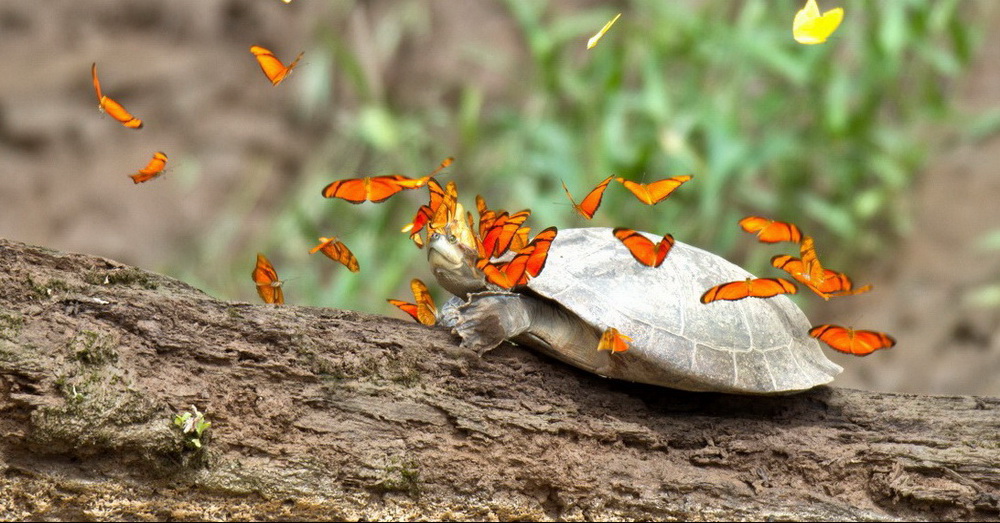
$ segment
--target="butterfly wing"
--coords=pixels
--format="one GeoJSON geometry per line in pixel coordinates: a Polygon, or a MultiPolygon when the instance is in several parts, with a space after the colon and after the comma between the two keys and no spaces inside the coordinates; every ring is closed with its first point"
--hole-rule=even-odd
{"type": "Polygon", "coordinates": [[[296,59],[286,67],[271,51],[263,47],[254,45],[250,47],[250,51],[256,58],[260,67],[267,78],[275,86],[282,82],[284,79],[298,63],[304,53],[300,52],[296,59]]]}
{"type": "Polygon", "coordinates": [[[622,334],[615,327],[609,327],[603,332],[597,348],[599,350],[608,350],[614,353],[623,352],[627,351],[629,347],[628,342],[633,340],[630,337],[622,334]]]}
{"type": "Polygon", "coordinates": [[[864,330],[856,330],[835,325],[827,324],[810,328],[809,335],[822,341],[835,350],[853,355],[864,356],[880,349],[893,347],[896,343],[895,339],[883,332],[864,330]]]}
{"type": "Polygon", "coordinates": [[[744,231],[751,233],[756,233],[760,242],[764,243],[793,242],[797,243],[801,241],[802,237],[801,231],[796,225],[789,223],[771,220],[757,216],[748,216],[739,221],[739,224],[744,231]]]}
{"type": "Polygon", "coordinates": [[[92,63],[92,80],[97,97],[99,101],[99,108],[126,127],[134,129],[140,129],[143,125],[142,120],[135,117],[124,108],[121,104],[114,100],[103,95],[98,77],[96,63],[92,63]]]}
{"type": "Polygon", "coordinates": [[[654,205],[667,197],[682,184],[692,179],[692,175],[683,175],[656,181],[648,184],[644,184],[630,181],[619,177],[615,179],[621,183],[632,192],[634,196],[642,202],[648,205],[654,205]]]}
{"type": "Polygon", "coordinates": [[[793,37],[798,43],[809,45],[819,44],[825,42],[839,26],[843,19],[843,8],[832,9],[821,15],[816,0],[808,0],[804,8],[797,12],[793,22],[793,37]]]}
{"type": "Polygon", "coordinates": [[[635,259],[644,265],[652,267],[659,267],[674,244],[674,240],[671,234],[666,234],[659,242],[655,244],[650,240],[640,233],[631,229],[623,228],[615,228],[613,231],[614,235],[627,247],[635,259]]]}
{"type": "Polygon", "coordinates": [[[500,256],[507,251],[522,225],[531,214],[531,210],[523,210],[508,216],[506,212],[500,214],[496,219],[491,227],[483,238],[483,244],[489,257],[495,257],[500,256]]]}
{"type": "Polygon", "coordinates": [[[281,288],[282,281],[278,279],[276,271],[273,266],[269,261],[262,253],[258,253],[255,267],[252,273],[252,278],[255,282],[258,294],[265,303],[272,304],[284,304],[283,292],[281,288]]]}
{"type": "Polygon", "coordinates": [[[748,278],[744,280],[725,283],[711,288],[702,295],[701,302],[706,304],[718,300],[737,300],[749,297],[766,298],[781,294],[794,294],[798,291],[793,283],[782,278],[762,278],[756,279],[748,278]]]}
{"type": "Polygon", "coordinates": [[[411,282],[411,290],[415,298],[416,312],[416,318],[421,324],[431,326],[436,324],[437,320],[437,311],[432,297],[426,285],[419,279],[414,278],[411,282]]]}
{"type": "Polygon", "coordinates": [[[156,152],[146,167],[142,168],[135,174],[130,175],[134,183],[136,184],[145,182],[160,175],[164,171],[167,160],[167,156],[162,152],[156,152]]]}
{"type": "Polygon", "coordinates": [[[359,272],[359,264],[352,252],[345,244],[339,241],[336,237],[332,238],[321,237],[319,240],[321,243],[310,250],[310,255],[320,251],[329,258],[342,264],[352,272],[359,272]]]}
{"type": "Polygon", "coordinates": [[[394,299],[387,299],[387,302],[395,306],[404,312],[408,314],[416,321],[420,321],[418,314],[418,308],[416,304],[394,299]]]}
{"type": "Polygon", "coordinates": [[[605,191],[613,176],[609,176],[601,182],[591,191],[587,195],[579,204],[576,203],[563,181],[563,188],[573,205],[574,209],[588,220],[592,219],[600,205],[605,191]]]}

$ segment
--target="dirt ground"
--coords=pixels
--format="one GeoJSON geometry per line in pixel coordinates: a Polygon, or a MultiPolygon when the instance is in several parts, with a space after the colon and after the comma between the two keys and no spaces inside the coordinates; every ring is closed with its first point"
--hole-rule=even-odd
{"type": "MultiPolygon", "coordinates": [[[[246,48],[253,44],[266,45],[285,57],[307,48],[317,32],[317,20],[330,20],[328,30],[347,30],[362,49],[364,23],[385,9],[384,1],[353,5],[297,0],[286,6],[277,0],[257,2],[180,0],[152,2],[50,0],[43,5],[17,0],[0,4],[0,51],[5,58],[6,74],[0,75],[0,177],[6,185],[0,193],[0,237],[68,251],[96,254],[155,271],[174,259],[217,215],[227,193],[267,165],[276,168],[271,185],[296,172],[302,153],[318,142],[316,125],[296,102],[298,86],[276,91],[264,83],[246,48]],[[107,92],[149,123],[138,133],[99,116],[88,73],[96,60],[107,92]],[[171,154],[172,177],[134,187],[125,176],[145,164],[156,149],[171,154]],[[171,60],[149,60],[169,53],[171,60]]],[[[916,233],[887,258],[890,262],[855,279],[877,281],[877,291],[853,300],[849,309],[836,303],[811,315],[816,323],[837,322],[891,331],[899,340],[897,348],[862,359],[831,356],[847,368],[837,385],[898,392],[1000,395],[1000,310],[975,308],[965,298],[978,285],[1000,281],[1000,259],[992,252],[975,249],[980,236],[1000,225],[1000,179],[994,171],[1000,152],[1000,136],[961,146],[933,161],[912,196],[916,233]]],[[[471,37],[517,47],[502,4],[476,2],[451,10],[429,1],[434,57],[424,62],[410,56],[389,82],[409,86],[474,78],[502,87],[505,80],[462,62],[460,50],[471,37]]],[[[1000,31],[991,32],[971,72],[955,93],[961,109],[976,113],[1000,103],[1000,31]]],[[[1000,9],[991,9],[991,27],[1000,27],[1000,9]]],[[[416,86],[408,96],[420,96],[416,86]]],[[[246,223],[248,230],[262,223],[246,223]]]]}

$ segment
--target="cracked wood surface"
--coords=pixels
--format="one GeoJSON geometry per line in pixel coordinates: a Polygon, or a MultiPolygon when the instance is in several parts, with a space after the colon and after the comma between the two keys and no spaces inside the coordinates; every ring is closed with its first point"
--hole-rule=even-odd
{"type": "Polygon", "coordinates": [[[1000,398],[887,394],[825,387],[788,397],[750,397],[682,392],[609,380],[587,374],[510,345],[480,357],[459,348],[448,331],[351,311],[291,306],[278,307],[220,301],[178,281],[91,256],[66,254],[0,239],[0,517],[34,519],[279,519],[654,519],[995,520],[1000,518],[1000,398]],[[195,405],[211,422],[201,451],[193,449],[173,423],[173,416],[195,405]]]}

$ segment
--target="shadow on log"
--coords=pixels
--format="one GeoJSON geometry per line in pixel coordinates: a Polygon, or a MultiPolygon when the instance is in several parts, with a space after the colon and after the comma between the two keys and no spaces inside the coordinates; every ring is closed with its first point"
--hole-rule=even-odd
{"type": "Polygon", "coordinates": [[[826,388],[788,397],[746,397],[676,391],[602,379],[509,345],[480,357],[459,348],[448,331],[356,312],[293,306],[278,307],[218,301],[183,283],[104,259],[0,241],[0,517],[7,519],[629,519],[996,520],[1000,515],[1000,398],[901,395],[826,388]],[[194,405],[212,425],[196,443],[173,420],[194,405]]]}

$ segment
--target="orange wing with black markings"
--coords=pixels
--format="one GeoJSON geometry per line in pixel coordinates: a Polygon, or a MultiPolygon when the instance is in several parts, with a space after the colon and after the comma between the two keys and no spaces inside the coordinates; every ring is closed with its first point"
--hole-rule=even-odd
{"type": "Polygon", "coordinates": [[[563,187],[575,210],[588,220],[592,219],[600,205],[605,191],[613,176],[609,176],[601,182],[591,191],[587,195],[578,205],[563,181],[563,187]]]}
{"type": "Polygon", "coordinates": [[[628,190],[632,192],[637,199],[648,205],[654,205],[667,197],[682,184],[692,179],[692,175],[683,175],[660,180],[647,184],[630,181],[620,177],[614,178],[624,185],[628,190]]]}
{"type": "Polygon", "coordinates": [[[632,341],[631,337],[621,334],[615,327],[610,327],[603,332],[597,348],[599,350],[608,350],[614,353],[624,352],[628,350],[629,347],[628,342],[632,341]]]}
{"type": "Polygon", "coordinates": [[[250,47],[250,51],[255,57],[264,74],[269,80],[275,86],[282,82],[291,72],[305,53],[301,51],[294,60],[286,66],[269,50],[263,47],[254,45],[250,47]]]}
{"type": "Polygon", "coordinates": [[[135,117],[130,113],[118,102],[108,97],[103,95],[98,77],[96,63],[92,63],[92,79],[96,94],[99,101],[99,108],[104,112],[118,121],[127,128],[136,129],[142,128],[143,124],[142,120],[135,117]]]}
{"type": "Polygon", "coordinates": [[[156,152],[146,167],[142,168],[135,174],[129,175],[135,184],[142,183],[152,179],[162,174],[164,171],[167,160],[166,154],[162,152],[156,152]]]}
{"type": "Polygon", "coordinates": [[[718,300],[737,300],[749,297],[767,298],[782,294],[795,294],[797,290],[796,286],[791,282],[782,278],[762,278],[756,279],[748,278],[743,281],[728,282],[711,288],[702,295],[701,302],[705,304],[718,300]]]}
{"type": "Polygon", "coordinates": [[[318,239],[321,243],[310,250],[310,254],[321,252],[331,259],[342,264],[352,272],[359,272],[359,265],[358,261],[350,249],[342,242],[335,237],[331,238],[322,237],[318,239]]]}
{"type": "Polygon", "coordinates": [[[456,218],[458,193],[456,185],[454,181],[449,181],[444,188],[444,196],[436,205],[432,205],[433,212],[430,220],[428,226],[432,231],[440,231],[456,218]]]}
{"type": "Polygon", "coordinates": [[[887,334],[879,331],[857,330],[830,324],[826,324],[810,328],[809,335],[822,341],[834,349],[838,351],[858,356],[865,356],[877,350],[891,348],[896,344],[896,340],[887,334]]]}
{"type": "Polygon", "coordinates": [[[415,303],[411,303],[400,300],[388,299],[389,303],[399,308],[411,316],[415,320],[424,325],[432,326],[436,324],[437,320],[437,309],[426,285],[419,279],[413,279],[411,282],[411,290],[415,299],[415,303]]]}
{"type": "Polygon", "coordinates": [[[497,264],[491,263],[489,257],[484,257],[484,248],[480,246],[480,258],[477,264],[477,268],[482,271],[490,282],[503,288],[508,289],[518,286],[527,284],[530,278],[538,276],[544,268],[547,258],[550,246],[557,234],[557,227],[549,227],[541,232],[523,249],[513,258],[509,262],[497,264]]]}
{"type": "Polygon", "coordinates": [[[615,228],[613,231],[615,237],[619,239],[629,250],[635,259],[644,265],[652,267],[659,267],[663,262],[665,258],[674,244],[674,240],[671,234],[665,234],[659,242],[654,244],[653,242],[640,233],[631,229],[623,228],[615,228]]]}
{"type": "Polygon", "coordinates": [[[252,273],[252,278],[256,285],[257,291],[262,300],[266,303],[271,304],[284,304],[283,291],[281,287],[283,282],[279,280],[276,271],[273,266],[263,254],[258,253],[257,258],[256,265],[252,273]]]}
{"type": "Polygon", "coordinates": [[[419,188],[427,183],[428,179],[422,178],[415,179],[400,175],[386,175],[370,177],[347,179],[336,181],[326,186],[321,193],[327,198],[339,198],[354,204],[358,204],[368,201],[375,203],[381,203],[402,190],[419,188]]]}
{"type": "Polygon", "coordinates": [[[871,290],[873,286],[869,285],[854,289],[852,280],[845,274],[824,268],[819,261],[815,252],[814,243],[811,237],[805,235],[800,244],[800,251],[801,259],[788,255],[779,255],[772,257],[771,262],[773,266],[787,272],[796,280],[805,285],[816,294],[827,300],[831,297],[853,295],[863,293],[871,290]]]}
{"type": "Polygon", "coordinates": [[[509,249],[511,244],[517,235],[523,224],[531,214],[531,210],[523,210],[510,215],[504,212],[498,215],[490,228],[482,238],[483,244],[488,258],[500,256],[509,249]]]}
{"type": "Polygon", "coordinates": [[[773,266],[785,271],[798,281],[821,295],[842,296],[862,293],[871,290],[872,286],[868,285],[855,289],[851,278],[845,274],[824,268],[822,280],[819,284],[814,284],[807,273],[803,262],[798,258],[787,255],[779,255],[772,257],[771,262],[773,266]]]}
{"type": "Polygon", "coordinates": [[[795,224],[766,219],[766,218],[755,216],[747,216],[738,222],[742,229],[747,232],[756,234],[760,242],[765,243],[792,242],[799,243],[802,239],[802,234],[799,228],[795,224]]]}

